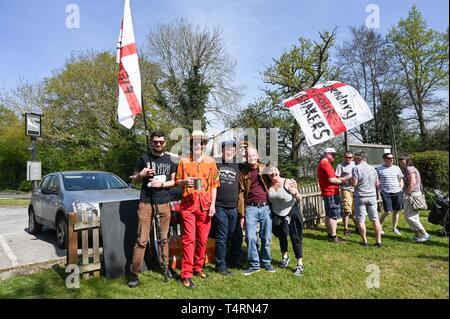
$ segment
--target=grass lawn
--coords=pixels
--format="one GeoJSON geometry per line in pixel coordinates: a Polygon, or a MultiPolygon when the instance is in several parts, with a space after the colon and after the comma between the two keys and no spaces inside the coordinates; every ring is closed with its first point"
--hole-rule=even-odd
{"type": "MultiPolygon", "coordinates": [[[[291,262],[290,268],[286,270],[277,267],[275,273],[260,272],[247,277],[243,276],[239,270],[233,269],[235,276],[225,277],[213,272],[213,265],[207,265],[206,270],[211,276],[207,279],[196,279],[197,289],[188,290],[175,281],[164,283],[160,274],[152,270],[141,275],[141,285],[135,289],[128,288],[126,278],[111,280],[104,278],[81,281],[80,289],[69,289],[65,287],[66,270],[58,265],[52,269],[29,275],[19,275],[0,282],[0,298],[150,298],[154,299],[183,298],[239,298],[281,298],[285,299],[318,298],[449,298],[449,238],[439,237],[434,232],[441,227],[429,224],[426,220],[426,214],[422,214],[422,222],[433,237],[431,241],[419,244],[408,241],[412,233],[401,215],[399,229],[403,234],[399,236],[390,233],[390,220],[386,222],[382,248],[373,247],[373,229],[368,223],[369,247],[365,248],[358,245],[360,238],[355,234],[346,237],[347,241],[339,245],[328,243],[324,227],[305,230],[304,243],[304,256],[305,272],[302,277],[297,277],[292,274],[294,255],[290,252],[291,262]],[[380,288],[367,288],[366,280],[373,278],[375,274],[368,272],[376,266],[380,271],[380,288]]],[[[277,266],[280,259],[278,240],[274,238],[272,244],[273,264],[277,266]]],[[[342,235],[342,224],[337,231],[342,235]]]]}
{"type": "Polygon", "coordinates": [[[28,205],[30,201],[29,199],[23,199],[11,198],[6,199],[0,198],[0,206],[28,206],[28,205]]]}

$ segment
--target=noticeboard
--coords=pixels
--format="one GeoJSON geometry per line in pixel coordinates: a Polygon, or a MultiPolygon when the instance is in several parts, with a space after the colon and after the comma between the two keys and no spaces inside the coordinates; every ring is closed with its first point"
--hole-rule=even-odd
{"type": "Polygon", "coordinates": [[[387,153],[392,152],[392,148],[391,145],[369,144],[349,144],[349,150],[353,152],[353,153],[359,151],[363,151],[367,153],[367,160],[366,158],[367,163],[373,166],[378,166],[383,164],[384,163],[383,158],[383,154],[387,153]]]}

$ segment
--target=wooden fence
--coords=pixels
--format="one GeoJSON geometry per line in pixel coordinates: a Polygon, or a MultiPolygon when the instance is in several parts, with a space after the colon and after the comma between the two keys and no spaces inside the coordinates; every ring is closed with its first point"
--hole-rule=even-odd
{"type": "Polygon", "coordinates": [[[310,185],[299,187],[299,191],[301,195],[300,206],[301,211],[305,222],[305,226],[315,226],[322,223],[325,216],[325,210],[324,205],[318,184],[314,184],[310,185]]]}
{"type": "Polygon", "coordinates": [[[67,256],[67,265],[73,264],[78,265],[83,279],[89,278],[91,272],[96,277],[100,277],[101,264],[100,261],[100,249],[99,236],[100,222],[98,219],[96,214],[92,214],[90,220],[88,217],[87,212],[82,212],[81,221],[77,220],[77,213],[68,213],[68,233],[67,256]],[[81,248],[82,252],[81,257],[81,262],[79,261],[78,254],[78,241],[80,231],[81,233],[81,248]],[[89,253],[89,236],[90,230],[92,233],[92,257],[89,253]]]}

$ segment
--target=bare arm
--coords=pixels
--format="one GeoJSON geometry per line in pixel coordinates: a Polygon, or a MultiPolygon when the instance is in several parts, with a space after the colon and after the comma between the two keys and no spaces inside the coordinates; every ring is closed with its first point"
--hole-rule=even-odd
{"type": "Polygon", "coordinates": [[[298,185],[295,179],[290,179],[286,184],[287,191],[298,201],[302,200],[301,199],[301,196],[298,189],[298,185]]]}
{"type": "Polygon", "coordinates": [[[171,174],[171,178],[169,181],[163,182],[155,180],[152,180],[151,183],[152,187],[159,188],[169,188],[174,186],[175,184],[175,173],[173,173],[171,174]]]}
{"type": "Polygon", "coordinates": [[[139,183],[141,183],[142,182],[144,177],[148,177],[153,175],[154,173],[154,169],[150,169],[145,167],[139,172],[135,171],[132,177],[133,181],[139,183]]]}
{"type": "Polygon", "coordinates": [[[356,187],[358,183],[358,179],[354,177],[352,177],[350,181],[351,185],[354,187],[356,187]]]}
{"type": "Polygon", "coordinates": [[[332,178],[328,178],[328,181],[334,184],[338,184],[339,185],[343,183],[346,179],[344,178],[330,177],[332,178]]]}
{"type": "Polygon", "coordinates": [[[406,191],[407,194],[410,194],[416,185],[417,182],[416,177],[414,173],[409,173],[407,177],[409,182],[409,185],[407,190],[406,191]]]}

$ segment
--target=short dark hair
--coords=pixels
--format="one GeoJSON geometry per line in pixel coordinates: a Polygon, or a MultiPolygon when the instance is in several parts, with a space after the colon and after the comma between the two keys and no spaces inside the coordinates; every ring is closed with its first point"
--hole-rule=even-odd
{"type": "Polygon", "coordinates": [[[402,155],[401,157],[400,155],[399,161],[404,160],[406,161],[406,166],[414,166],[414,164],[412,160],[409,155],[402,155]]]}
{"type": "Polygon", "coordinates": [[[165,139],[165,133],[161,131],[157,130],[159,131],[153,131],[150,136],[150,140],[153,140],[154,137],[164,137],[165,139]]]}
{"type": "Polygon", "coordinates": [[[348,154],[353,155],[353,152],[351,151],[347,151],[343,154],[346,155],[350,155],[348,154]]]}
{"type": "Polygon", "coordinates": [[[356,151],[354,154],[354,157],[360,157],[364,159],[368,158],[367,157],[367,153],[364,151],[362,150],[358,150],[360,151],[356,151]]]}
{"type": "Polygon", "coordinates": [[[383,155],[383,159],[387,158],[389,155],[394,155],[390,152],[385,153],[383,155]]]}

